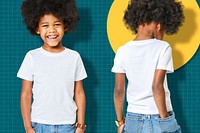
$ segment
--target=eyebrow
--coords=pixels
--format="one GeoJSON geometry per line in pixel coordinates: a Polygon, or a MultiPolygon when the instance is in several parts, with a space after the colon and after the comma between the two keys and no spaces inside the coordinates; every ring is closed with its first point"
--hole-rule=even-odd
{"type": "Polygon", "coordinates": [[[54,23],[61,22],[63,21],[57,20],[59,21],[55,21],[54,23]]]}
{"type": "MultiPolygon", "coordinates": [[[[56,21],[53,23],[62,22],[60,20],[56,21]]],[[[40,24],[45,24],[49,22],[43,22],[40,24]]]]}
{"type": "Polygon", "coordinates": [[[47,24],[49,22],[43,22],[40,24],[47,24]]]}

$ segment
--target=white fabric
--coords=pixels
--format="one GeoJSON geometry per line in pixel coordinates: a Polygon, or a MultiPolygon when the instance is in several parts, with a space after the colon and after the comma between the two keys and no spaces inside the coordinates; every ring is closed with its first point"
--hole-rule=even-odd
{"type": "Polygon", "coordinates": [[[65,48],[65,50],[59,53],[52,53],[45,50],[41,47],[34,50],[29,51],[26,55],[22,64],[17,74],[17,77],[21,78],[26,80],[33,81],[33,90],[32,88],[33,95],[33,99],[31,115],[31,121],[46,124],[71,124],[75,123],[76,117],[76,113],[77,107],[73,99],[74,93],[74,82],[81,80],[87,77],[87,75],[83,64],[80,55],[75,51],[65,48]]]}
{"type": "MultiPolygon", "coordinates": [[[[170,45],[166,42],[160,40],[154,39],[150,39],[148,40],[131,41],[126,44],[118,49],[114,60],[114,65],[112,69],[112,72],[117,73],[125,73],[128,80],[127,91],[127,96],[128,106],[127,111],[130,112],[144,114],[157,114],[159,113],[154,100],[152,92],[152,84],[155,71],[157,69],[167,70],[167,73],[173,72],[173,65],[172,56],[171,52],[172,52],[170,45]]],[[[164,82],[164,87],[166,95],[166,103],[167,109],[168,111],[172,111],[172,107],[170,97],[170,93],[168,88],[166,76],[164,82]]]]}

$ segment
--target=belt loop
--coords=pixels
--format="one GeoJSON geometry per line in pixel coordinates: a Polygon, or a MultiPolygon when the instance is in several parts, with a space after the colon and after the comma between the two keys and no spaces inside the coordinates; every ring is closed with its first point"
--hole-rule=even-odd
{"type": "Polygon", "coordinates": [[[144,116],[149,119],[151,119],[151,115],[147,114],[144,116]]]}

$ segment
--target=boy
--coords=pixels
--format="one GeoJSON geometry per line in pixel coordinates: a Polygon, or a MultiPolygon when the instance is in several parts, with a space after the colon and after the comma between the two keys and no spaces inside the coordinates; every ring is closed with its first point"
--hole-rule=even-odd
{"type": "Polygon", "coordinates": [[[166,73],[170,73],[173,72],[173,66],[171,48],[169,44],[162,40],[165,33],[169,35],[176,33],[183,22],[184,18],[181,3],[173,0],[131,0],[125,12],[124,19],[126,26],[131,30],[137,34],[135,39],[120,47],[117,52],[114,61],[114,65],[111,71],[115,73],[115,80],[114,101],[117,118],[116,123],[118,127],[118,133],[170,133],[181,133],[180,126],[177,124],[172,107],[166,77],[166,73]],[[126,118],[123,117],[123,113],[125,85],[125,76],[128,80],[127,93],[127,98],[128,104],[126,118]]]}
{"type": "Polygon", "coordinates": [[[85,96],[82,84],[82,80],[87,77],[85,69],[80,56],[77,52],[69,49],[62,46],[62,39],[65,33],[74,29],[79,18],[76,6],[75,5],[75,0],[25,0],[23,3],[21,8],[25,23],[30,31],[33,35],[40,35],[43,42],[42,47],[32,50],[27,53],[21,66],[16,76],[22,79],[21,106],[22,115],[26,132],[27,133],[83,133],[86,127],[84,123],[85,115],[85,109],[86,103],[85,96]],[[78,122],[75,124],[77,112],[78,122]],[[33,95],[33,102],[31,106],[32,97],[33,95]]]}

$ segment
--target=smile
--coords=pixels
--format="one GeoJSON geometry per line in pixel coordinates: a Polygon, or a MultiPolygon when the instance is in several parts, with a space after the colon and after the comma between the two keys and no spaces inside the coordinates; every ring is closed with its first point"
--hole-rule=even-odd
{"type": "Polygon", "coordinates": [[[46,37],[49,39],[55,39],[59,36],[57,35],[50,35],[46,37]]]}

